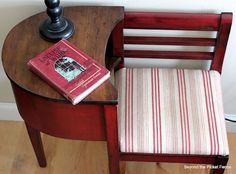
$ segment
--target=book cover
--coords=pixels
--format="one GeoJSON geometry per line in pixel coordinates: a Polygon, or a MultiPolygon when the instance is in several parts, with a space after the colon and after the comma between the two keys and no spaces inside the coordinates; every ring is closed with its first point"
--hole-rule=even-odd
{"type": "Polygon", "coordinates": [[[73,105],[77,104],[82,100],[106,80],[110,77],[110,72],[104,67],[70,43],[68,40],[63,39],[51,47],[30,60],[28,64],[29,69],[38,75],[47,82],[66,98],[71,101],[73,105]]]}

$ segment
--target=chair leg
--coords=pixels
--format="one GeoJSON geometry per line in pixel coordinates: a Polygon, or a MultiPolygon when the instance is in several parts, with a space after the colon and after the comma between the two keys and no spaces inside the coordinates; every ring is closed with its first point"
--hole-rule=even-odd
{"type": "Polygon", "coordinates": [[[119,153],[118,138],[117,119],[117,113],[116,115],[117,110],[116,106],[112,106],[104,106],[105,116],[106,128],[107,140],[107,144],[109,163],[109,168],[110,174],[118,174],[120,173],[119,158],[119,153]]]}
{"type": "Polygon", "coordinates": [[[39,131],[33,128],[26,123],[25,123],[28,133],[29,137],[35,153],[40,167],[46,167],[46,165],[47,165],[45,156],[42,142],[41,138],[40,133],[39,131]]]}
{"type": "Polygon", "coordinates": [[[109,173],[112,174],[120,174],[120,169],[119,160],[117,160],[113,158],[109,155],[109,173]]]}
{"type": "Polygon", "coordinates": [[[213,174],[223,174],[229,158],[228,156],[218,156],[217,155],[216,160],[214,164],[213,169],[212,168],[210,173],[213,174]]]}

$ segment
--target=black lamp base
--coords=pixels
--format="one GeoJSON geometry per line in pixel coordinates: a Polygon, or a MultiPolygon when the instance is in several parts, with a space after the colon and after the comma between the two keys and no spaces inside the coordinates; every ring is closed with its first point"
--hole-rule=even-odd
{"type": "Polygon", "coordinates": [[[56,42],[62,39],[62,38],[66,39],[70,38],[73,34],[75,30],[74,27],[73,23],[67,18],[65,17],[61,17],[58,23],[52,23],[50,18],[46,19],[41,25],[39,29],[40,36],[44,39],[51,42],[56,42]]]}
{"type": "Polygon", "coordinates": [[[49,18],[44,21],[43,22],[40,26],[39,29],[40,36],[44,39],[51,42],[56,42],[62,39],[62,38],[67,39],[72,36],[72,35],[74,32],[74,26],[72,22],[67,18],[63,16],[62,17],[63,9],[63,8],[59,6],[60,2],[60,0],[46,0],[44,1],[47,7],[47,13],[49,17],[49,18]]]}

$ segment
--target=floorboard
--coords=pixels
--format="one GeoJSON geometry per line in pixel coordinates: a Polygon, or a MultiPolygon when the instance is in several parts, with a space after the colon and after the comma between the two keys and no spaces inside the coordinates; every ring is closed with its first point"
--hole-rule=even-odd
{"type": "MultiPolygon", "coordinates": [[[[46,156],[48,165],[46,168],[40,168],[38,165],[23,122],[5,121],[0,121],[0,174],[80,174],[108,174],[108,164],[106,144],[105,142],[94,142],[74,140],[69,140],[57,138],[44,134],[42,136],[46,156]]],[[[208,169],[187,169],[185,168],[193,165],[158,163],[160,164],[152,163],[127,162],[121,162],[121,174],[172,174],[206,174],[210,171],[208,169]]],[[[229,144],[230,148],[230,159],[225,174],[234,174],[236,170],[236,133],[228,133],[229,144]]],[[[197,165],[197,168],[205,167],[203,165],[197,165]]]]}

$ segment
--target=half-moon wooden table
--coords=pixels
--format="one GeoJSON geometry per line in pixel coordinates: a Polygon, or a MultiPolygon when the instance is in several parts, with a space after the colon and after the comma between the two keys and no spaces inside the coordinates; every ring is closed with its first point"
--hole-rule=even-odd
{"type": "MultiPolygon", "coordinates": [[[[34,15],[26,19],[14,27],[9,33],[4,43],[2,54],[3,67],[7,75],[10,80],[19,112],[25,122],[31,142],[33,146],[39,164],[42,168],[46,166],[46,160],[42,144],[40,133],[41,132],[54,136],[71,139],[88,140],[99,140],[106,141],[109,133],[106,130],[106,120],[116,113],[117,93],[112,84],[108,81],[103,84],[94,91],[81,102],[74,106],[46,83],[37,76],[29,71],[27,67],[27,62],[33,57],[50,47],[53,43],[48,42],[40,38],[38,29],[40,24],[47,16],[45,12],[34,15]]],[[[105,57],[106,49],[109,37],[113,29],[118,22],[123,19],[123,7],[94,7],[82,6],[80,7],[68,7],[64,8],[64,15],[73,21],[75,28],[75,34],[68,40],[73,44],[100,63],[105,66],[105,57]]]]}

